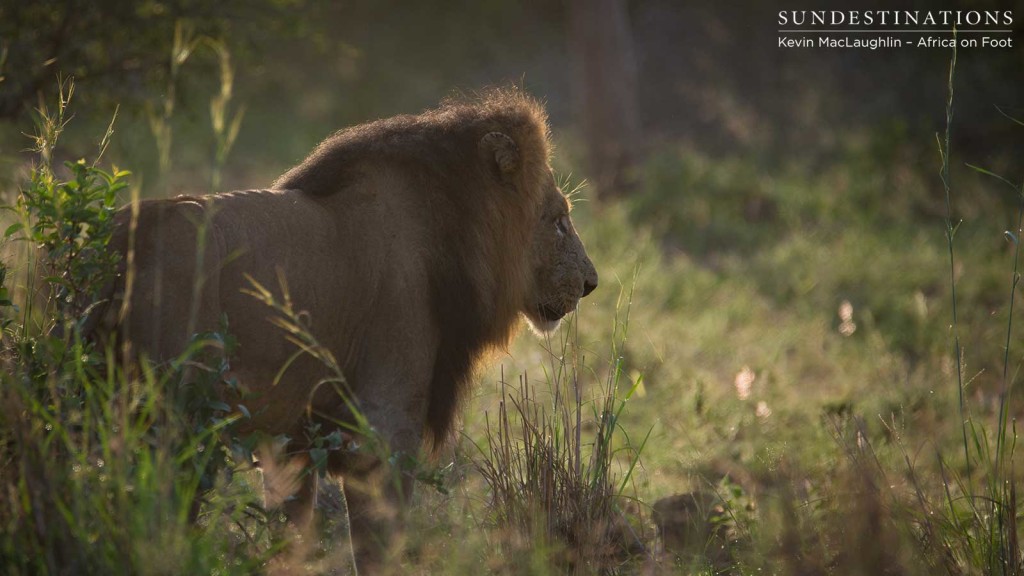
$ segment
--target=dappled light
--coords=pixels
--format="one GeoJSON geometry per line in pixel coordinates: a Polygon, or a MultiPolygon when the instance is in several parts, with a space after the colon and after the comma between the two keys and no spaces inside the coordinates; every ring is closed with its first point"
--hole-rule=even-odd
{"type": "Polygon", "coordinates": [[[467,1],[165,0],[94,3],[5,2],[0,11],[0,574],[636,574],[1023,575],[1021,459],[1016,451],[1024,345],[1020,287],[1024,200],[1024,83],[1019,82],[1024,11],[961,0],[940,8],[860,0],[804,8],[775,2],[699,3],[667,0],[467,1]]]}

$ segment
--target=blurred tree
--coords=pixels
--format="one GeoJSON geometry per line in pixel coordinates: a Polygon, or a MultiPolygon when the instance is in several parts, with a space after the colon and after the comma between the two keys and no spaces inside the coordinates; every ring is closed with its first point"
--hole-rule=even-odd
{"type": "Polygon", "coordinates": [[[587,167],[598,196],[606,197],[628,192],[636,186],[636,167],[640,137],[640,126],[637,102],[637,69],[629,20],[624,0],[568,0],[568,11],[570,51],[573,69],[573,96],[581,115],[580,119],[587,148],[587,167]]]}
{"type": "Polygon", "coordinates": [[[234,43],[233,52],[245,52],[247,47],[265,45],[264,38],[297,25],[296,10],[304,0],[221,0],[217,2],[202,0],[18,0],[0,3],[0,120],[16,119],[44,93],[53,91],[57,74],[74,76],[84,95],[98,94],[125,103],[144,98],[150,88],[165,85],[176,21],[186,20],[194,24],[196,34],[218,37],[227,36],[234,43]]]}

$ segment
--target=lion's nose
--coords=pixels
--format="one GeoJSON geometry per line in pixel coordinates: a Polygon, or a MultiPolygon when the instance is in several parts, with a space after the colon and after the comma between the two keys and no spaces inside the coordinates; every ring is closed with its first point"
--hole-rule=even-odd
{"type": "Polygon", "coordinates": [[[592,280],[584,280],[584,287],[582,296],[585,297],[595,290],[597,286],[597,282],[596,278],[592,280]]]}

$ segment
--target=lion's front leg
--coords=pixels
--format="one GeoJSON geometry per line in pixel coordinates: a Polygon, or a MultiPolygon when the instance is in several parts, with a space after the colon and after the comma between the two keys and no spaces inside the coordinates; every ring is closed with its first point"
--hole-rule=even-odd
{"type": "Polygon", "coordinates": [[[311,527],[317,500],[318,478],[318,472],[308,469],[299,480],[296,491],[283,502],[282,509],[289,523],[300,531],[306,531],[311,527]]]}
{"type": "Polygon", "coordinates": [[[350,532],[356,564],[364,574],[376,574],[392,562],[400,551],[407,507],[412,496],[414,480],[410,469],[404,463],[417,455],[421,441],[421,434],[409,432],[385,438],[388,443],[387,452],[376,457],[371,466],[360,469],[351,469],[344,472],[342,484],[348,512],[350,532]]]}
{"type": "Polygon", "coordinates": [[[302,454],[290,457],[282,457],[274,453],[273,448],[266,448],[260,458],[264,488],[264,505],[269,512],[283,512],[288,524],[300,532],[306,532],[312,524],[316,502],[318,482],[318,474],[309,467],[310,461],[308,455],[302,454]]]}

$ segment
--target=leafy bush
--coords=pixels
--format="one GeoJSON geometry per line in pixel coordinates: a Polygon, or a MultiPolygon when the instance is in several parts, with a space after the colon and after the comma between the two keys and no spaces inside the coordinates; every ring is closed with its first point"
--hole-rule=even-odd
{"type": "MultiPolygon", "coordinates": [[[[19,219],[5,230],[7,239],[27,248],[20,263],[27,286],[17,291],[5,285],[0,300],[4,322],[0,405],[0,563],[12,574],[138,573],[143,574],[206,573],[261,565],[269,549],[265,523],[246,520],[263,514],[251,493],[224,492],[237,465],[230,452],[252,448],[228,430],[239,414],[212,396],[218,385],[226,384],[232,339],[224,333],[197,335],[187,353],[168,366],[135,365],[118,358],[113,348],[82,340],[81,328],[101,289],[114,278],[118,257],[107,249],[118,192],[127,186],[127,171],[102,169],[84,160],[64,164],[70,177],[62,180],[51,164],[52,152],[64,125],[73,85],[62,86],[60,103],[52,115],[41,108],[36,143],[39,160],[12,211],[19,219]],[[207,520],[197,532],[194,522],[201,514],[207,520]],[[224,526],[236,527],[225,535],[224,526]]],[[[0,277],[9,281],[8,268],[3,268],[0,277]]],[[[109,129],[98,158],[111,135],[109,129]]]]}

